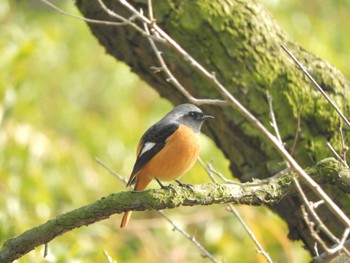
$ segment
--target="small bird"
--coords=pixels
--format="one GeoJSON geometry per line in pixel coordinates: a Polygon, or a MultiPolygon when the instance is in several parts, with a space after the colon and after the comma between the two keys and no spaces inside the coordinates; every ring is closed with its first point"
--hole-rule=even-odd
{"type": "MultiPolygon", "coordinates": [[[[177,106],[160,120],[148,129],[141,138],[137,148],[137,158],[128,182],[127,187],[135,184],[134,191],[143,191],[153,179],[156,179],[160,186],[164,187],[159,180],[166,181],[177,180],[191,168],[195,163],[199,154],[199,135],[201,127],[204,121],[208,119],[213,119],[214,117],[209,115],[205,115],[199,108],[191,104],[182,104],[177,106]]],[[[126,211],[120,225],[121,228],[126,227],[130,218],[132,211],[126,211]]]]}

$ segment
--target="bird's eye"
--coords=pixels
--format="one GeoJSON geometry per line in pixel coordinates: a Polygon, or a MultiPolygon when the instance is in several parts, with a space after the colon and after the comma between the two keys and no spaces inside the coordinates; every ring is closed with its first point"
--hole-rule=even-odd
{"type": "Polygon", "coordinates": [[[197,115],[193,112],[191,112],[188,114],[192,117],[195,117],[197,115]]]}

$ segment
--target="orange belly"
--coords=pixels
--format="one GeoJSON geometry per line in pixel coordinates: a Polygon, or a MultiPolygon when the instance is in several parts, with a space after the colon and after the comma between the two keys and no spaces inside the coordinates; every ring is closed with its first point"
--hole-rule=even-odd
{"type": "MultiPolygon", "coordinates": [[[[199,154],[199,134],[193,132],[191,128],[182,125],[167,139],[165,147],[152,158],[148,163],[143,166],[137,174],[134,190],[139,191],[144,190],[151,181],[151,180],[155,178],[166,181],[178,179],[180,177],[185,173],[193,166],[197,159],[199,154]]],[[[127,211],[124,215],[121,224],[121,228],[127,225],[131,215],[132,211],[127,211]]]]}
{"type": "Polygon", "coordinates": [[[197,159],[199,154],[199,134],[193,132],[191,128],[181,125],[178,130],[167,139],[166,146],[149,161],[141,170],[138,175],[138,177],[145,177],[144,180],[156,178],[160,180],[168,181],[177,179],[189,170],[193,166],[197,159]]]}

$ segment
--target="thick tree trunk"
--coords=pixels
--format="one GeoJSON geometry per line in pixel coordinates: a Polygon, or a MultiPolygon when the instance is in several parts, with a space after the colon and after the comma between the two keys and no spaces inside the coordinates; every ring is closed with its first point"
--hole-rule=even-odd
{"type": "MultiPolygon", "coordinates": [[[[214,1],[210,0],[184,1],[153,1],[156,22],[198,61],[210,71],[214,71],[219,79],[233,95],[268,127],[270,127],[269,109],[266,96],[268,90],[273,99],[273,106],[282,139],[288,150],[292,150],[300,117],[300,130],[293,155],[303,167],[311,166],[321,159],[332,155],[326,145],[327,140],[340,151],[340,144],[338,129],[340,119],[334,110],[301,73],[279,46],[284,43],[304,65],[336,103],[346,116],[350,115],[348,99],[350,95],[350,85],[340,72],[325,61],[306,51],[287,36],[263,6],[252,0],[214,1]]],[[[231,162],[232,175],[246,182],[252,178],[267,178],[282,169],[280,156],[240,115],[229,108],[208,106],[205,111],[216,116],[216,122],[209,123],[205,131],[216,143],[231,162]]],[[[150,66],[159,66],[147,39],[130,27],[126,26],[115,27],[90,24],[91,31],[111,55],[128,64],[132,70],[164,96],[175,104],[185,101],[184,96],[166,81],[162,73],[154,74],[150,66]]],[[[219,98],[218,94],[212,86],[171,50],[161,47],[171,70],[181,83],[197,98],[219,98]]],[[[289,225],[291,239],[302,239],[309,251],[314,254],[314,242],[301,216],[300,207],[301,202],[297,196],[288,196],[272,207],[289,225]]],[[[107,21],[114,21],[101,8],[97,1],[77,0],[77,6],[85,17],[107,21]]],[[[337,187],[327,186],[327,191],[337,197],[336,200],[349,216],[350,207],[348,196],[337,187]]],[[[322,216],[338,236],[342,233],[343,227],[324,207],[322,216]]],[[[116,1],[105,1],[109,8],[126,17],[132,16],[116,1]]],[[[136,1],[129,1],[138,8],[147,12],[147,6],[136,1]]]]}

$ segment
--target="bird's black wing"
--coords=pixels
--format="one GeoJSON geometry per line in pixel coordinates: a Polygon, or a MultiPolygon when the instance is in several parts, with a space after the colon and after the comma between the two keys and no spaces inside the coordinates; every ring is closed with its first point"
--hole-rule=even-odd
{"type": "Polygon", "coordinates": [[[133,168],[131,175],[127,184],[129,186],[135,183],[136,175],[143,166],[148,162],[165,146],[166,140],[169,136],[175,132],[179,127],[179,125],[175,123],[170,123],[166,124],[162,123],[157,123],[150,127],[145,133],[142,137],[139,143],[137,159],[133,168]]]}

